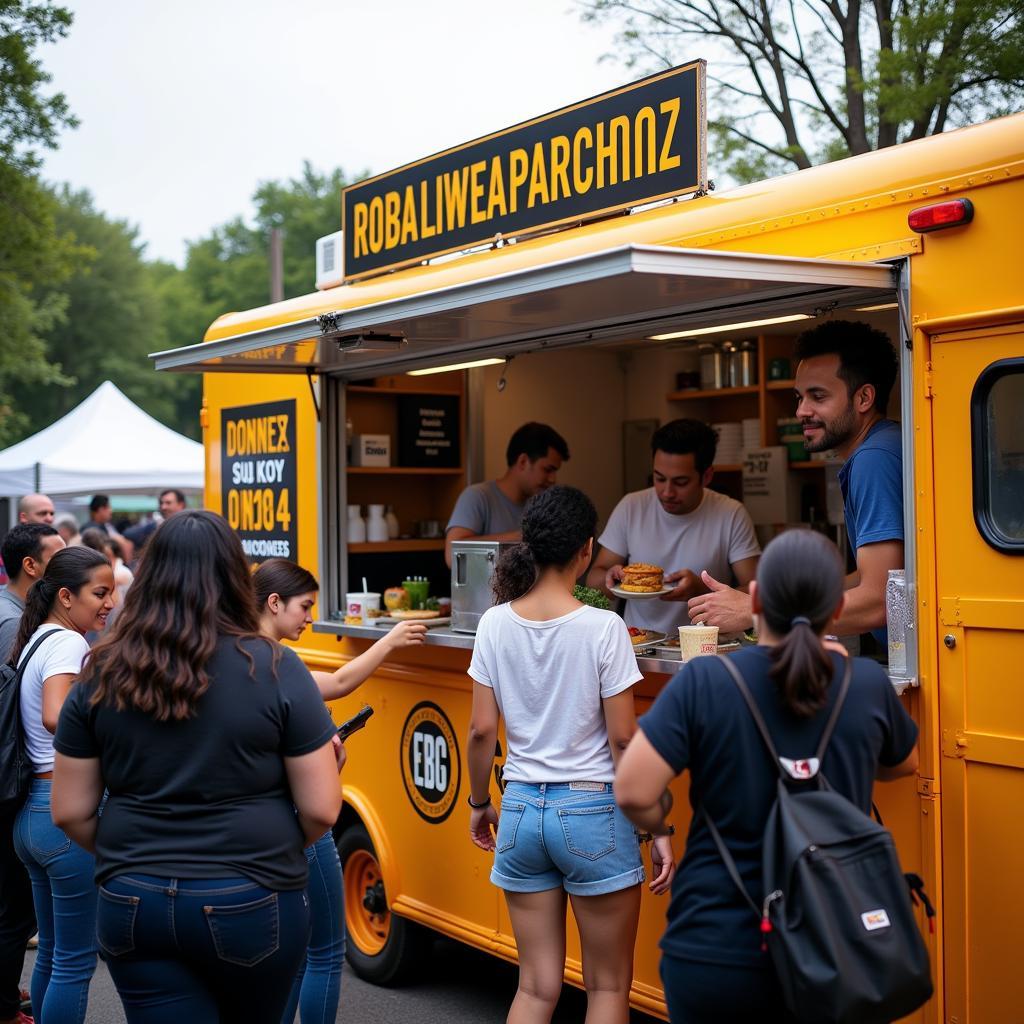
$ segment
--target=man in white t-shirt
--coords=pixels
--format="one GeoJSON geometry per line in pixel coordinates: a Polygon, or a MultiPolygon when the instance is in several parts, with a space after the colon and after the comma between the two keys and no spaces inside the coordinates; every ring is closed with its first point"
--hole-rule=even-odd
{"type": "Polygon", "coordinates": [[[708,591],[699,574],[705,570],[715,577],[714,565],[740,589],[746,589],[755,574],[761,550],[749,515],[741,503],[710,489],[717,438],[710,426],[694,419],[678,419],[662,426],[652,437],[653,487],[628,494],[617,504],[599,541],[600,551],[586,578],[588,585],[608,592],[621,581],[624,564],[645,562],[665,569],[665,583],[674,587],[659,599],[628,600],[625,613],[625,623],[672,634],[679,625],[689,624],[687,601],[708,591]]]}

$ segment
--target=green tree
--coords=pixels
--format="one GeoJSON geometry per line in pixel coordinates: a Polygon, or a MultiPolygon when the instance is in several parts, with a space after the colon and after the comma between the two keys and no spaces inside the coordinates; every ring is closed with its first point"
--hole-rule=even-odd
{"type": "MultiPolygon", "coordinates": [[[[89,192],[73,191],[66,186],[57,195],[56,225],[59,231],[74,238],[93,258],[80,263],[72,275],[52,291],[66,302],[66,320],[46,332],[47,350],[75,381],[65,389],[47,389],[36,396],[30,408],[31,428],[39,429],[70,410],[108,378],[151,415],[178,429],[198,437],[199,377],[155,373],[147,354],[170,346],[168,324],[190,298],[174,287],[181,272],[166,265],[146,265],[136,228],[121,220],[112,220],[96,209],[89,192]]],[[[116,437],[106,439],[116,444],[116,437]]]]}
{"type": "Polygon", "coordinates": [[[1017,0],[761,0],[580,0],[584,20],[619,24],[618,57],[639,70],[651,70],[707,55],[714,105],[708,128],[720,167],[737,180],[749,181],[941,132],[945,129],[1024,108],[1024,3],[1017,0]]]}
{"type": "Polygon", "coordinates": [[[60,128],[75,126],[62,93],[45,94],[50,79],[34,55],[39,46],[64,37],[71,23],[71,12],[48,3],[33,3],[26,0],[0,0],[0,448],[22,437],[28,420],[24,410],[26,393],[49,392],[71,382],[47,356],[43,336],[64,318],[66,299],[51,287],[69,275],[75,262],[86,255],[56,227],[57,202],[39,181],[37,146],[54,147],[60,128]]]}
{"type": "Polygon", "coordinates": [[[205,310],[206,321],[203,330],[218,316],[228,311],[252,308],[269,303],[269,239],[272,228],[283,229],[284,294],[286,298],[313,292],[315,285],[315,239],[340,228],[341,190],[348,180],[341,168],[326,174],[317,173],[307,161],[299,178],[261,183],[253,197],[255,216],[251,225],[239,216],[217,228],[207,237],[189,245],[185,270],[186,278],[205,310]]]}

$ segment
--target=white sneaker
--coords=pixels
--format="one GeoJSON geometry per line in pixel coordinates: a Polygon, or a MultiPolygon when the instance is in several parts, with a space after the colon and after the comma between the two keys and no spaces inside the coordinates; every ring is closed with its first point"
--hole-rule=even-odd
{"type": "Polygon", "coordinates": [[[28,939],[27,946],[28,949],[34,949],[38,948],[38,943],[39,937],[37,933],[28,939]]]}

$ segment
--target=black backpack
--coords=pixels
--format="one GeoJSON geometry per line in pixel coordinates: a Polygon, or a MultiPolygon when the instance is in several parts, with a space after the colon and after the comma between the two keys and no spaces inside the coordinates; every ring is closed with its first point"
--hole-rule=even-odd
{"type": "Polygon", "coordinates": [[[928,952],[914,917],[911,890],[918,891],[930,919],[934,913],[917,876],[903,876],[890,832],[830,787],[819,769],[850,686],[853,665],[849,657],[835,704],[826,724],[814,759],[796,761],[779,758],[760,710],[736,666],[726,658],[720,658],[742,694],[779,774],[777,797],[766,823],[763,841],[763,899],[760,905],[749,895],[718,830],[705,810],[704,818],[733,881],[760,920],[763,946],[769,950],[788,1011],[799,1024],[887,1024],[914,1011],[932,996],[928,952]],[[795,792],[788,787],[793,780],[806,780],[795,792]]]}
{"type": "Polygon", "coordinates": [[[25,799],[32,779],[33,767],[27,755],[21,723],[20,704],[20,684],[25,669],[41,643],[60,629],[52,629],[40,636],[33,644],[17,669],[9,663],[0,664],[0,806],[20,805],[25,799]]]}

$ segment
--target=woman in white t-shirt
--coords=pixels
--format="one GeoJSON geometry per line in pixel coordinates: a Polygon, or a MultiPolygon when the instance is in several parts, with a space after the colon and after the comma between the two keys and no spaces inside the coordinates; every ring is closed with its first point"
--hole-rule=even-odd
{"type": "Polygon", "coordinates": [[[89,984],[96,965],[96,894],[93,856],[75,844],[52,821],[50,803],[54,758],[53,738],[61,708],[90,649],[83,634],[103,629],[114,602],[113,568],[102,554],[84,546],[59,550],[48,562],[44,576],[31,587],[11,657],[19,665],[29,658],[20,683],[21,724],[34,775],[28,798],[15,820],[14,844],[30,876],[39,934],[38,952],[31,982],[31,997],[35,1015],[42,1021],[81,1024],[85,1017],[89,984]],[[55,915],[55,899],[61,910],[55,915]]]}
{"type": "MultiPolygon", "coordinates": [[[[469,673],[474,681],[472,718],[468,743],[472,842],[495,855],[491,881],[505,892],[519,954],[520,984],[507,1019],[514,1024],[550,1021],[561,990],[565,959],[565,909],[568,896],[580,933],[589,1024],[617,1024],[628,1020],[634,948],[644,874],[636,831],[615,805],[612,788],[615,766],[636,729],[632,686],[642,678],[625,624],[614,613],[581,604],[572,594],[575,583],[591,562],[597,513],[582,491],[557,485],[530,499],[522,519],[523,543],[508,550],[495,566],[494,589],[499,604],[487,611],[480,621],[469,673]],[[507,746],[500,819],[489,794],[499,720],[504,718],[507,746]]],[[[668,837],[654,839],[652,892],[666,892],[675,868],[668,837]]]]}

